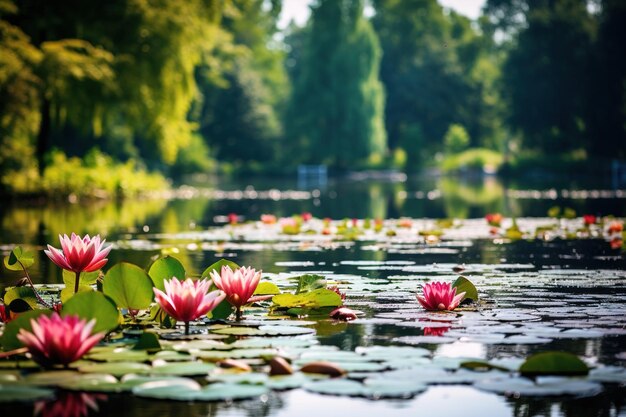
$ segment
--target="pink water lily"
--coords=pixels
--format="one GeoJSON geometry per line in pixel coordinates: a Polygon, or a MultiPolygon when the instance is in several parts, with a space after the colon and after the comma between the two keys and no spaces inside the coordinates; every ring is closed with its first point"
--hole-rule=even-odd
{"type": "Polygon", "coordinates": [[[109,261],[106,257],[111,250],[111,246],[104,247],[105,240],[102,240],[98,234],[92,238],[87,234],[82,238],[72,232],[71,237],[58,235],[63,250],[57,249],[47,244],[48,249],[43,252],[57,265],[63,269],[76,273],[75,288],[75,293],[78,292],[80,277],[81,272],[93,272],[103,267],[109,261]]]}
{"type": "Polygon", "coordinates": [[[46,367],[57,364],[65,366],[79,359],[101,340],[105,336],[103,332],[92,334],[93,328],[96,322],[94,318],[88,322],[75,315],[69,315],[62,318],[57,312],[49,316],[43,315],[30,321],[32,332],[22,328],[17,335],[18,339],[26,346],[36,362],[46,367]]]}
{"type": "Polygon", "coordinates": [[[422,306],[427,310],[431,311],[435,311],[439,310],[443,311],[447,310],[448,311],[454,310],[459,304],[465,295],[465,291],[459,294],[456,294],[456,288],[452,287],[450,283],[438,282],[431,282],[423,285],[423,295],[417,294],[417,299],[422,306]]]}
{"type": "Polygon", "coordinates": [[[210,275],[216,286],[226,294],[226,298],[236,309],[236,317],[238,321],[241,317],[241,307],[247,303],[251,302],[251,298],[259,283],[261,276],[261,271],[257,271],[250,267],[242,267],[234,271],[229,266],[223,266],[220,273],[214,270],[210,275]]]}
{"type": "Polygon", "coordinates": [[[153,287],[156,300],[163,310],[174,319],[185,323],[185,333],[189,334],[189,322],[201,317],[205,315],[219,305],[226,295],[220,290],[209,292],[211,281],[206,279],[198,281],[194,281],[188,278],[183,282],[174,277],[170,280],[164,280],[165,292],[153,287]]]}

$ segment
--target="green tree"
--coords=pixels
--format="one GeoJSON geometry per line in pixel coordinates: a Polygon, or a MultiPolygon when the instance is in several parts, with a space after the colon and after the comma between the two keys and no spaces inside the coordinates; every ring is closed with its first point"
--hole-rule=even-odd
{"type": "Polygon", "coordinates": [[[201,133],[218,159],[234,163],[242,169],[250,168],[253,161],[267,163],[274,158],[278,139],[282,133],[279,114],[287,93],[288,81],[283,64],[284,52],[275,45],[274,36],[277,31],[276,25],[281,3],[275,0],[269,4],[262,0],[233,0],[233,7],[222,21],[222,27],[233,43],[219,46],[215,58],[223,68],[219,77],[212,75],[210,65],[200,68],[197,76],[201,98],[192,117],[198,121],[201,133]]]}
{"type": "Polygon", "coordinates": [[[595,30],[595,23],[587,8],[587,2],[583,0],[539,0],[527,2],[525,18],[527,24],[518,34],[504,67],[505,90],[510,104],[510,121],[512,128],[521,130],[526,147],[560,152],[575,149],[585,145],[587,130],[585,120],[585,99],[587,92],[590,50],[595,30]]]}
{"type": "Polygon", "coordinates": [[[456,124],[451,124],[443,138],[444,145],[446,152],[454,154],[460,152],[464,150],[469,146],[470,142],[470,136],[462,125],[456,124]]]}
{"type": "Polygon", "coordinates": [[[604,157],[619,158],[626,159],[626,55],[623,51],[626,34],[626,3],[618,0],[602,0],[599,18],[598,35],[591,58],[591,69],[590,73],[595,75],[590,80],[590,85],[587,91],[588,114],[590,138],[589,149],[592,154],[604,157]]]}
{"type": "Polygon", "coordinates": [[[497,97],[498,62],[494,57],[493,32],[483,23],[481,31],[475,30],[469,19],[453,12],[446,13],[436,0],[374,0],[376,12],[373,22],[381,41],[384,53],[380,73],[387,92],[385,119],[390,148],[403,147],[411,161],[411,154],[421,160],[412,160],[408,167],[414,170],[422,162],[443,148],[442,139],[450,124],[457,123],[466,127],[473,141],[472,145],[497,147],[500,124],[496,121],[500,118],[497,97]],[[419,139],[419,145],[412,142],[419,139]]]}
{"type": "Polygon", "coordinates": [[[295,80],[286,119],[287,137],[286,149],[291,149],[290,155],[301,155],[292,162],[324,163],[341,170],[346,169],[373,156],[381,156],[385,150],[386,137],[383,120],[384,92],[378,76],[381,53],[377,37],[370,24],[363,16],[363,0],[319,0],[313,6],[310,27],[307,31],[302,58],[295,64],[299,67],[292,73],[299,74],[295,80]]]}

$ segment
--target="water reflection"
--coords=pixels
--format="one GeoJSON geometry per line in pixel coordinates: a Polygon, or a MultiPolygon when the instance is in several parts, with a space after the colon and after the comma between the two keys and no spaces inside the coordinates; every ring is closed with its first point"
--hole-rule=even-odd
{"type": "Polygon", "coordinates": [[[33,417],[87,417],[96,414],[99,410],[99,402],[107,401],[108,397],[103,394],[97,394],[70,392],[63,391],[58,394],[55,400],[39,401],[34,404],[33,417]]]}

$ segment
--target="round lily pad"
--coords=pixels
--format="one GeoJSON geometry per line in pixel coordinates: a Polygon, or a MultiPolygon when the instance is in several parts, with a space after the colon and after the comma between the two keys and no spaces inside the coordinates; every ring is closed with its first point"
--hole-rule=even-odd
{"type": "Polygon", "coordinates": [[[31,402],[54,398],[55,394],[53,390],[41,388],[37,388],[25,386],[13,385],[0,385],[0,403],[23,402],[31,402]]]}

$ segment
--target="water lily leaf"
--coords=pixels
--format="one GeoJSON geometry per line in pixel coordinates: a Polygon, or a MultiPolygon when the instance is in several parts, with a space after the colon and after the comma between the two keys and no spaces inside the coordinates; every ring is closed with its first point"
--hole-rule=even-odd
{"type": "Polygon", "coordinates": [[[252,327],[239,326],[235,327],[231,327],[212,330],[212,333],[225,335],[244,336],[275,336],[298,335],[310,334],[315,333],[315,330],[310,328],[293,326],[261,326],[258,328],[252,327]]]}
{"type": "Polygon", "coordinates": [[[161,346],[157,335],[153,333],[147,332],[143,332],[136,344],[131,348],[134,350],[145,350],[149,352],[155,352],[161,350],[161,346]]]}
{"type": "Polygon", "coordinates": [[[33,310],[22,313],[16,318],[6,324],[1,338],[0,339],[0,343],[5,351],[16,349],[22,347],[23,345],[17,338],[18,332],[22,329],[31,332],[32,330],[30,319],[35,319],[42,315],[49,315],[53,312],[49,310],[33,310]]]}
{"type": "Polygon", "coordinates": [[[66,384],[75,383],[81,385],[90,385],[107,382],[108,383],[116,383],[117,379],[113,376],[108,374],[95,373],[91,374],[81,374],[76,371],[60,370],[62,371],[49,371],[29,374],[20,382],[29,385],[52,387],[59,387],[66,384]]]}
{"type": "Polygon", "coordinates": [[[74,295],[63,305],[62,314],[64,316],[74,314],[84,319],[88,320],[95,319],[96,321],[93,331],[98,332],[104,331],[108,333],[118,327],[120,320],[120,314],[113,300],[104,294],[96,291],[89,291],[87,292],[80,292],[74,295]]]}
{"type": "Polygon", "coordinates": [[[312,380],[307,375],[303,373],[298,372],[291,375],[279,375],[270,377],[266,384],[270,389],[277,390],[286,390],[299,388],[312,380]]]}
{"type": "Polygon", "coordinates": [[[88,359],[97,361],[114,362],[128,362],[132,361],[141,362],[150,360],[150,356],[148,352],[144,350],[132,350],[124,348],[118,348],[104,347],[100,348],[96,347],[88,355],[88,359]]]}
{"type": "Polygon", "coordinates": [[[588,366],[579,358],[573,354],[565,352],[542,352],[531,356],[521,365],[519,370],[522,376],[556,375],[571,376],[586,375],[590,372],[588,366]]]}
{"type": "Polygon", "coordinates": [[[207,314],[207,318],[218,320],[223,320],[228,318],[235,310],[234,306],[229,302],[225,299],[219,303],[217,307],[216,307],[207,314]]]}
{"type": "Polygon", "coordinates": [[[221,259],[214,263],[205,269],[201,275],[201,279],[208,278],[210,279],[210,275],[212,271],[216,271],[219,275],[223,266],[227,266],[234,271],[240,268],[236,263],[225,259],[221,259]]]}
{"type": "Polygon", "coordinates": [[[280,290],[277,285],[272,282],[268,281],[263,281],[258,284],[258,285],[253,294],[256,295],[273,295],[280,294],[280,290]]]}
{"type": "MultiPolygon", "coordinates": [[[[72,297],[76,294],[74,290],[74,286],[72,284],[71,286],[67,286],[62,290],[60,294],[61,302],[64,304],[72,297]]],[[[78,292],[78,293],[83,292],[91,292],[95,291],[91,286],[83,285],[79,285],[78,292]]]]}
{"type": "Polygon", "coordinates": [[[194,398],[195,401],[220,401],[237,400],[258,397],[266,394],[270,391],[266,386],[260,385],[238,384],[216,383],[205,386],[194,398]]]}
{"type": "Polygon", "coordinates": [[[190,361],[186,362],[181,362],[167,363],[153,367],[151,371],[151,375],[190,376],[205,376],[216,369],[216,366],[212,364],[194,361],[190,361]]]}
{"type": "MultiPolygon", "coordinates": [[[[99,269],[98,271],[88,272],[82,272],[80,275],[79,285],[84,286],[90,286],[96,284],[98,278],[100,274],[99,269]]],[[[73,290],[75,286],[75,282],[76,276],[74,272],[63,270],[62,277],[66,288],[73,290]]]]}
{"type": "Polygon", "coordinates": [[[458,294],[465,291],[465,295],[461,301],[468,299],[474,301],[478,301],[478,293],[476,288],[472,282],[464,276],[460,276],[460,277],[456,279],[452,286],[457,289],[456,293],[458,294]]]}
{"type": "Polygon", "coordinates": [[[40,400],[53,399],[55,394],[53,390],[40,388],[35,388],[26,386],[12,385],[0,385],[0,403],[19,402],[32,402],[40,400]]]}
{"type": "Polygon", "coordinates": [[[320,289],[326,288],[327,284],[326,280],[323,276],[319,275],[311,274],[306,274],[293,279],[298,279],[298,286],[296,292],[296,294],[304,293],[320,289]]]}
{"type": "Polygon", "coordinates": [[[237,349],[229,351],[221,351],[217,350],[211,351],[202,351],[194,352],[194,355],[201,359],[215,362],[227,359],[245,359],[267,357],[272,357],[278,354],[278,351],[274,349],[237,349]]]}
{"type": "Polygon", "coordinates": [[[152,368],[148,365],[134,362],[116,362],[114,363],[100,363],[81,366],[78,370],[83,373],[89,373],[110,374],[117,377],[120,377],[127,374],[146,374],[150,372],[152,368]]]}
{"type": "Polygon", "coordinates": [[[103,283],[103,292],[114,300],[118,307],[128,309],[145,309],[149,307],[152,301],[153,295],[153,282],[145,271],[137,266],[129,263],[122,262],[115,265],[106,273],[103,283]]]}
{"type": "Polygon", "coordinates": [[[9,255],[4,258],[4,263],[5,267],[9,270],[16,271],[20,271],[24,268],[28,268],[34,264],[34,253],[30,251],[26,250],[19,246],[16,246],[9,255]]]}
{"type": "Polygon", "coordinates": [[[238,372],[234,373],[225,373],[214,375],[207,377],[208,382],[217,382],[233,384],[251,384],[262,385],[267,383],[269,379],[268,375],[264,373],[252,372],[238,372]]]}
{"type": "Polygon", "coordinates": [[[481,390],[508,395],[516,397],[523,396],[550,396],[573,395],[582,397],[596,395],[602,391],[602,385],[597,383],[583,380],[571,379],[559,377],[548,377],[538,378],[536,382],[529,379],[519,377],[517,378],[508,378],[485,380],[474,383],[474,387],[481,390]]]}
{"type": "Polygon", "coordinates": [[[163,381],[149,382],[138,386],[133,389],[134,395],[147,398],[153,398],[177,401],[220,401],[249,398],[255,397],[268,393],[268,387],[257,385],[231,384],[211,384],[203,388],[196,382],[189,380],[185,383],[178,381],[163,381]]]}
{"type": "MultiPolygon", "coordinates": [[[[37,308],[37,299],[35,294],[33,290],[30,286],[24,286],[20,287],[13,287],[7,290],[4,297],[4,305],[10,305],[13,301],[21,299],[25,302],[33,309],[37,308]]],[[[10,309],[15,312],[21,312],[11,308],[10,309]]]]}
{"type": "Polygon", "coordinates": [[[26,301],[24,299],[18,298],[19,299],[15,299],[7,306],[9,311],[13,313],[22,313],[28,311],[33,310],[32,306],[26,301]]]}
{"type": "Polygon", "coordinates": [[[150,267],[148,273],[154,284],[154,286],[164,292],[164,280],[168,280],[174,277],[178,278],[180,280],[184,280],[186,277],[185,269],[179,260],[171,256],[168,255],[156,260],[150,267]]]}
{"type": "Polygon", "coordinates": [[[338,306],[342,305],[341,296],[333,291],[323,288],[298,294],[279,294],[273,297],[272,300],[276,307],[290,308],[297,307],[304,307],[313,308],[338,306]]]}

